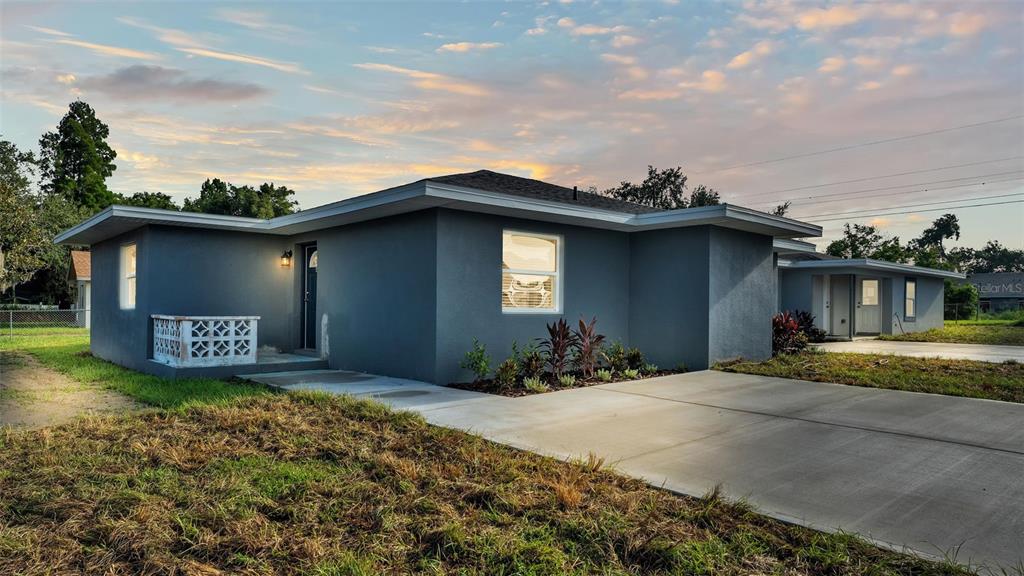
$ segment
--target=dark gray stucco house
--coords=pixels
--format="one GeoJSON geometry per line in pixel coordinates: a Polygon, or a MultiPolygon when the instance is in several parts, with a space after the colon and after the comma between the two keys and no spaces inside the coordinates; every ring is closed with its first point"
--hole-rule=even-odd
{"type": "Polygon", "coordinates": [[[642,350],[654,364],[700,369],[727,357],[764,358],[770,356],[770,319],[777,306],[773,240],[821,235],[818,226],[731,205],[662,211],[525,178],[483,171],[428,179],[268,220],[113,206],[57,237],[61,243],[91,246],[93,291],[92,354],[138,370],[170,376],[241,373],[282,368],[257,359],[256,346],[304,355],[288,368],[324,366],[444,383],[466,377],[458,365],[476,338],[497,358],[509,354],[513,342],[526,343],[545,334],[545,324],[564,316],[570,321],[596,316],[601,333],[642,350]]]}
{"type": "Polygon", "coordinates": [[[777,239],[775,243],[779,280],[779,310],[801,310],[811,312],[815,317],[815,323],[831,337],[843,339],[866,335],[897,334],[921,331],[942,327],[944,319],[944,279],[962,280],[965,276],[959,273],[869,259],[843,259],[815,252],[813,244],[794,240],[777,239]]]}

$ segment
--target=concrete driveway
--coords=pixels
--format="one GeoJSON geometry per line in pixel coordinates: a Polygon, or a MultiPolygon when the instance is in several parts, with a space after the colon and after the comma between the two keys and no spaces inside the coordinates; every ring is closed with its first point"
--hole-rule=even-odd
{"type": "Polygon", "coordinates": [[[1012,566],[1024,560],[1024,405],[707,371],[511,399],[392,379],[318,384],[312,374],[299,384],[267,374],[256,378],[271,384],[357,394],[421,413],[433,424],[466,430],[520,448],[562,458],[594,453],[607,457],[619,471],[684,494],[701,495],[720,482],[729,496],[746,498],[762,511],[779,518],[825,530],[846,530],[896,548],[906,547],[925,555],[940,556],[961,546],[957,561],[1012,566]]]}
{"type": "Polygon", "coordinates": [[[892,341],[869,339],[861,339],[853,341],[829,342],[813,345],[817,348],[831,352],[843,352],[881,354],[890,354],[920,357],[937,357],[949,359],[961,359],[994,362],[1014,361],[1024,362],[1024,346],[991,345],[919,342],[892,341]]]}

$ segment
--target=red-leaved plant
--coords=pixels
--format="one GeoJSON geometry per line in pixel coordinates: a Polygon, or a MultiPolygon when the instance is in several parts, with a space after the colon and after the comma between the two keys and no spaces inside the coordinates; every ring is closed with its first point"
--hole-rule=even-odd
{"type": "Polygon", "coordinates": [[[547,362],[555,379],[559,379],[565,372],[570,360],[570,354],[577,341],[576,337],[563,317],[554,323],[546,325],[550,336],[540,342],[540,349],[545,353],[547,362]]]}
{"type": "Polygon", "coordinates": [[[773,355],[795,353],[807,347],[808,343],[808,338],[800,329],[799,322],[789,312],[777,313],[772,319],[773,329],[772,349],[773,355]]]}
{"type": "Polygon", "coordinates": [[[594,317],[588,325],[582,318],[579,321],[579,328],[574,334],[576,338],[577,351],[576,352],[575,363],[582,373],[584,378],[589,379],[593,377],[602,345],[605,339],[604,335],[596,333],[596,317],[594,317]]]}

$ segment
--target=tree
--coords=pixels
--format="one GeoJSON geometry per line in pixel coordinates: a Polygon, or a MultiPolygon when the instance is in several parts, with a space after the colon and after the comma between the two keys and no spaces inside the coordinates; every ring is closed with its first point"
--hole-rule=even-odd
{"type": "Polygon", "coordinates": [[[76,101],[70,104],[68,112],[59,123],[56,132],[47,132],[39,141],[41,154],[40,159],[41,189],[48,195],[59,195],[94,213],[114,203],[116,197],[106,186],[106,178],[110,177],[116,168],[114,161],[116,153],[106,142],[109,132],[109,127],[97,118],[93,109],[86,102],[76,101]]]}
{"type": "Polygon", "coordinates": [[[770,213],[777,216],[785,216],[791,206],[791,202],[787,201],[782,204],[777,205],[770,213]]]}
{"type": "Polygon", "coordinates": [[[167,210],[180,211],[181,209],[173,200],[169,195],[158,192],[153,193],[144,191],[135,193],[131,196],[119,196],[118,203],[129,206],[164,209],[167,210]]]}
{"type": "Polygon", "coordinates": [[[692,191],[689,202],[689,208],[697,207],[717,205],[721,204],[719,193],[713,189],[700,185],[692,191]]]}
{"type": "Polygon", "coordinates": [[[941,269],[953,269],[955,265],[948,259],[943,240],[950,239],[960,239],[960,229],[957,217],[953,214],[945,214],[934,221],[932,225],[923,231],[920,236],[909,243],[908,248],[913,255],[915,265],[925,267],[941,269]]]}
{"type": "Polygon", "coordinates": [[[639,185],[623,180],[619,186],[606,190],[603,194],[619,199],[665,210],[679,209],[720,204],[720,197],[718,192],[703,185],[697,186],[687,199],[686,192],[687,175],[683,174],[681,167],[659,170],[649,164],[647,177],[639,185]]]}
{"type": "Polygon", "coordinates": [[[967,282],[954,282],[947,278],[944,282],[944,298],[946,305],[946,319],[958,320],[972,317],[975,313],[979,304],[979,294],[977,288],[973,285],[967,282]]]}
{"type": "Polygon", "coordinates": [[[619,199],[661,209],[668,210],[687,208],[688,204],[685,194],[687,177],[682,173],[681,167],[659,170],[649,165],[647,176],[641,184],[637,185],[627,181],[622,181],[618,187],[606,190],[605,194],[619,199]]]}
{"type": "Polygon", "coordinates": [[[0,292],[4,292],[13,286],[28,281],[44,262],[42,255],[50,241],[39,221],[34,198],[30,189],[30,181],[35,161],[32,152],[21,152],[11,141],[0,141],[0,226],[0,292]]]}
{"type": "Polygon", "coordinates": [[[859,259],[868,258],[901,263],[906,261],[906,251],[901,245],[898,237],[885,238],[874,226],[846,223],[844,227],[843,237],[830,243],[826,249],[826,253],[833,256],[852,259],[859,259]]]}
{"type": "Polygon", "coordinates": [[[1015,272],[1024,272],[1024,250],[1015,250],[1007,248],[997,241],[988,241],[983,248],[976,250],[969,248],[954,248],[949,251],[948,257],[957,264],[957,269],[962,272],[971,274],[982,273],[1015,272]]]}
{"type": "Polygon", "coordinates": [[[276,186],[271,183],[264,183],[258,189],[250,186],[236,186],[218,179],[208,179],[202,184],[199,197],[186,199],[182,208],[183,211],[261,218],[267,219],[293,213],[299,204],[290,198],[294,195],[294,191],[283,186],[276,186]]]}

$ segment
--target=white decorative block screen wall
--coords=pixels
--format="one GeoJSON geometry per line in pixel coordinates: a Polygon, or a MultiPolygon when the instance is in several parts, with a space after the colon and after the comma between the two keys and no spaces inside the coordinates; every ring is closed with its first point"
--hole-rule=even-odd
{"type": "Polygon", "coordinates": [[[177,367],[218,366],[256,363],[257,327],[259,316],[187,316],[153,315],[153,360],[177,367]]]}

